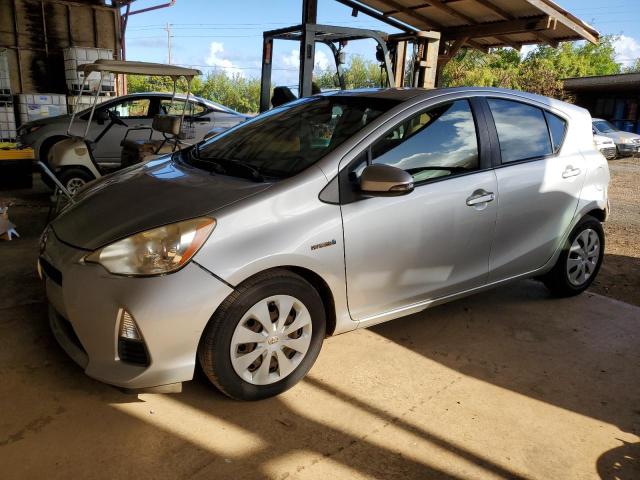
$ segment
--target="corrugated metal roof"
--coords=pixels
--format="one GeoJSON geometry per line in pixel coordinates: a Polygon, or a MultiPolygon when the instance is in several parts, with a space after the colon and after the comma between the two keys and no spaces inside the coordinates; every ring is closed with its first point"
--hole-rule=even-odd
{"type": "Polygon", "coordinates": [[[359,3],[377,10],[386,16],[402,22],[419,30],[433,30],[441,32],[443,41],[456,40],[466,45],[482,49],[493,47],[510,46],[518,48],[523,45],[545,43],[556,46],[559,41],[584,40],[596,43],[599,37],[598,31],[550,0],[358,0],[359,3]]]}

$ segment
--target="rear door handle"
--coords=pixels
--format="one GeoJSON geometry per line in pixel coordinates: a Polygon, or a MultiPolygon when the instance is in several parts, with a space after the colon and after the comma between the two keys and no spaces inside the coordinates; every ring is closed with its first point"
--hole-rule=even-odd
{"type": "Polygon", "coordinates": [[[564,171],[561,176],[566,179],[572,177],[580,175],[582,169],[578,168],[573,168],[572,166],[568,166],[564,171]]]}
{"type": "Polygon", "coordinates": [[[472,206],[493,201],[496,198],[493,192],[480,191],[480,192],[475,193],[466,199],[466,203],[468,206],[472,206]]]}

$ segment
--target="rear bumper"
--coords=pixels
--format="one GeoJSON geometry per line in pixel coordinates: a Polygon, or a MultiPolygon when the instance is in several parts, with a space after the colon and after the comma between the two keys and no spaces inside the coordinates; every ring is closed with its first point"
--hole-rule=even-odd
{"type": "Polygon", "coordinates": [[[232,291],[228,286],[192,263],[176,273],[160,277],[136,278],[113,276],[99,266],[78,263],[86,252],[63,244],[51,233],[42,256],[47,266],[43,269],[49,306],[49,320],[53,334],[67,354],[84,369],[87,376],[125,389],[142,389],[177,383],[192,379],[196,360],[197,347],[204,328],[217,307],[232,291]],[[132,314],[144,339],[149,358],[148,366],[132,364],[120,359],[118,353],[118,329],[119,313],[123,308],[132,314]]]}

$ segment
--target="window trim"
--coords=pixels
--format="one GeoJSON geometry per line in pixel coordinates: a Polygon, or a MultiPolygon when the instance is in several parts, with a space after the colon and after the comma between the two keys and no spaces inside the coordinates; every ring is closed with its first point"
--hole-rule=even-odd
{"type": "Polygon", "coordinates": [[[566,139],[570,121],[564,116],[552,111],[548,108],[531,102],[526,101],[527,99],[518,97],[517,99],[507,96],[486,95],[481,97],[485,113],[487,117],[487,124],[491,133],[491,142],[496,144],[492,147],[493,155],[493,169],[502,168],[515,165],[549,159],[560,155],[566,139]],[[538,109],[542,111],[546,126],[550,144],[552,149],[552,153],[541,156],[530,157],[510,162],[502,162],[502,155],[497,128],[489,103],[489,99],[509,101],[516,103],[520,103],[538,109]],[[546,115],[547,112],[557,116],[567,123],[567,128],[563,140],[557,152],[554,152],[553,142],[546,115]]]}
{"type": "Polygon", "coordinates": [[[379,133],[375,133],[374,139],[370,137],[365,140],[366,144],[362,149],[353,148],[358,150],[350,161],[340,169],[337,176],[339,185],[339,204],[343,205],[373,197],[353,190],[353,185],[349,178],[350,169],[358,162],[362,154],[366,153],[368,166],[372,164],[371,149],[374,144],[402,123],[424,112],[438,107],[442,105],[465,100],[469,105],[475,126],[478,151],[478,169],[457,173],[453,175],[438,177],[414,183],[414,188],[435,183],[488,171],[493,169],[492,158],[492,148],[491,135],[487,127],[488,124],[482,103],[483,97],[475,95],[461,97],[446,98],[423,107],[408,115],[403,111],[390,120],[394,123],[388,128],[379,133]]]}

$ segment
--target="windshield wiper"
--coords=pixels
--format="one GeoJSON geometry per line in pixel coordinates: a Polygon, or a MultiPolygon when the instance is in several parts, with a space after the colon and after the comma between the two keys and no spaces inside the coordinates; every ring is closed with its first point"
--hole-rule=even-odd
{"type": "Polygon", "coordinates": [[[246,163],[232,159],[220,158],[200,157],[197,151],[195,157],[199,161],[200,161],[218,166],[215,173],[226,174],[230,174],[229,170],[237,169],[249,174],[249,178],[257,182],[264,182],[264,178],[258,169],[246,163]]]}

